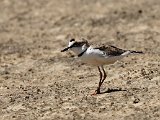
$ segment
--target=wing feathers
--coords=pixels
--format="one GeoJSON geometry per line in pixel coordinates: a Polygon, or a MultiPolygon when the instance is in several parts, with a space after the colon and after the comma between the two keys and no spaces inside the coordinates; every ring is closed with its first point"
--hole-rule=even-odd
{"type": "Polygon", "coordinates": [[[111,45],[105,46],[106,45],[102,45],[104,46],[96,47],[93,49],[98,49],[104,52],[106,52],[104,53],[110,56],[118,56],[122,54],[128,50],[124,50],[111,45]]]}

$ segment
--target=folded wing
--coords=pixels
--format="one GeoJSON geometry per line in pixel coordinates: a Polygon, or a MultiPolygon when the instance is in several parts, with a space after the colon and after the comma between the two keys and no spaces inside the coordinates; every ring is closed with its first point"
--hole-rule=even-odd
{"type": "Polygon", "coordinates": [[[104,45],[103,45],[99,47],[95,47],[94,49],[100,49],[98,50],[103,51],[104,55],[111,56],[119,56],[128,51],[129,50],[124,50],[111,45],[106,46],[104,45]]]}

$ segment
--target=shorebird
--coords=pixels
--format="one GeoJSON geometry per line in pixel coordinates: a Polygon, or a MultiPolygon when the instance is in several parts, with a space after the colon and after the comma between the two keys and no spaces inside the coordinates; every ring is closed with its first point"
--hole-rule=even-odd
{"type": "Polygon", "coordinates": [[[89,44],[87,40],[79,41],[80,42],[76,41],[74,38],[70,40],[68,46],[62,50],[60,51],[63,52],[69,50],[73,51],[82,61],[82,62],[95,66],[97,66],[100,76],[100,78],[99,83],[97,88],[93,94],[93,95],[101,93],[100,88],[107,76],[103,66],[106,65],[113,64],[117,61],[121,59],[130,54],[135,53],[144,53],[140,51],[126,50],[124,50],[111,45],[105,45],[97,46],[95,47],[89,44]]]}

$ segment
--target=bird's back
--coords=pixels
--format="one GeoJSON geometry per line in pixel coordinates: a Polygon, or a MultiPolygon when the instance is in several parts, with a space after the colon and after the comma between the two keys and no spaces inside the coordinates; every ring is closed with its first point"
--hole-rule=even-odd
{"type": "MultiPolygon", "coordinates": [[[[88,60],[89,58],[91,62],[92,61],[98,65],[111,64],[115,63],[118,59],[119,60],[132,53],[134,51],[128,50],[124,50],[111,45],[103,45],[99,46],[98,45],[94,46],[91,46],[87,52],[88,52],[87,56],[86,57],[88,60]]],[[[134,52],[136,52],[135,50],[134,52]]]]}
{"type": "Polygon", "coordinates": [[[99,49],[99,50],[104,52],[104,54],[106,54],[108,56],[119,56],[126,52],[128,50],[124,50],[111,45],[106,45],[108,46],[104,45],[101,45],[103,46],[96,47],[93,49],[99,49]]]}

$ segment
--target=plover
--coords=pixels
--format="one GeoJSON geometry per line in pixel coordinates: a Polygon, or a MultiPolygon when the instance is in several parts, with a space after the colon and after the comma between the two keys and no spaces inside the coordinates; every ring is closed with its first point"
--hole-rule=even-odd
{"type": "Polygon", "coordinates": [[[90,64],[98,67],[99,75],[100,73],[100,78],[98,86],[94,93],[94,94],[98,94],[102,93],[100,91],[101,86],[106,78],[107,76],[103,66],[106,65],[112,64],[128,55],[132,53],[144,53],[140,51],[124,50],[111,45],[103,45],[95,47],[89,44],[87,40],[79,41],[79,42],[74,40],[76,39],[71,39],[69,42],[68,47],[67,47],[60,51],[63,52],[69,50],[73,51],[82,61],[82,62],[90,64]]]}

